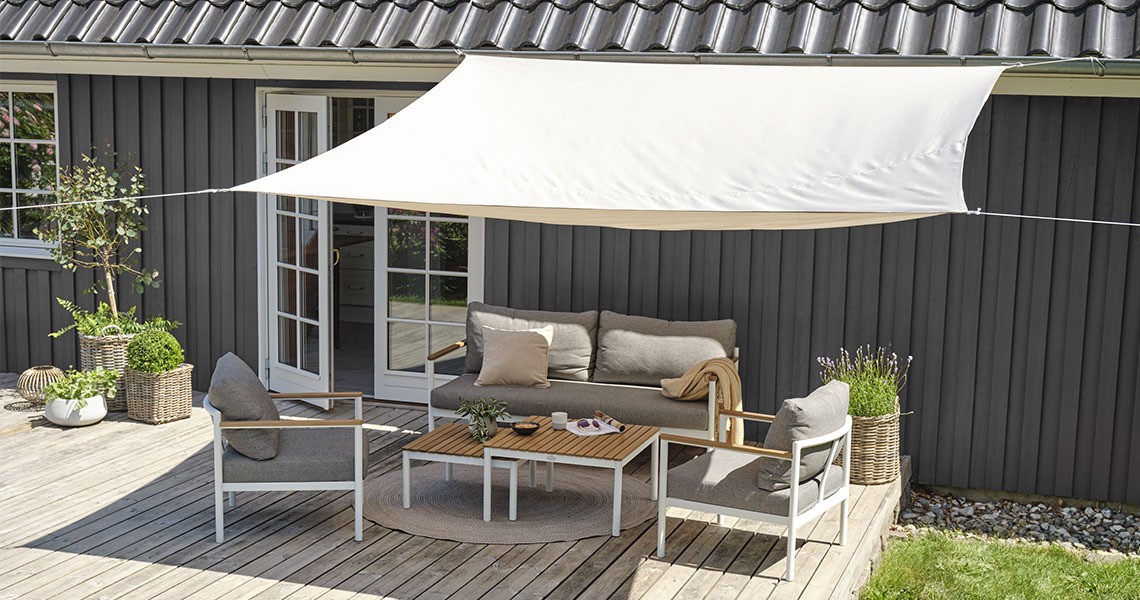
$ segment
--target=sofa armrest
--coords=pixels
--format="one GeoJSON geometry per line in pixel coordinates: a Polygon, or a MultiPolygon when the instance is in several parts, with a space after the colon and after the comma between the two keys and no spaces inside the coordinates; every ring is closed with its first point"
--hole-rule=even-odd
{"type": "Polygon", "coordinates": [[[221,429],[273,429],[289,427],[327,428],[344,427],[362,427],[364,421],[360,419],[334,420],[310,419],[291,419],[287,420],[234,421],[223,421],[219,424],[221,429]]]}
{"type": "Polygon", "coordinates": [[[466,339],[454,343],[440,350],[430,354],[426,357],[428,361],[434,361],[466,346],[466,339]]]}
{"type": "Polygon", "coordinates": [[[772,422],[776,418],[772,415],[758,413],[754,413],[742,411],[726,410],[719,410],[717,414],[727,417],[735,417],[752,420],[767,422],[772,422]]]}
{"type": "Polygon", "coordinates": [[[346,399],[362,397],[362,392],[301,392],[299,393],[270,393],[269,396],[275,399],[346,399]]]}
{"type": "Polygon", "coordinates": [[[719,441],[709,440],[671,434],[661,434],[659,438],[663,441],[713,449],[722,449],[736,451],[785,460],[792,460],[792,452],[753,446],[739,445],[719,441]]]}

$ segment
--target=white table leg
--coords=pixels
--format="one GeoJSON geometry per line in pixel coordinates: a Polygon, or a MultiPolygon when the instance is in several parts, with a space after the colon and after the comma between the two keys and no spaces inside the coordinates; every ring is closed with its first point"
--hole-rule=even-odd
{"type": "Polygon", "coordinates": [[[658,476],[660,452],[659,443],[656,439],[650,446],[651,450],[651,500],[658,501],[658,491],[659,481],[658,476]]]}
{"type": "Polygon", "coordinates": [[[410,490],[410,460],[408,454],[404,451],[402,459],[402,491],[403,507],[406,509],[410,508],[410,501],[411,497],[410,490]]]}
{"type": "Polygon", "coordinates": [[[620,536],[621,514],[622,484],[623,472],[620,463],[614,469],[615,476],[614,477],[613,514],[612,535],[616,537],[620,536]]]}
{"type": "Polygon", "coordinates": [[[546,462],[546,492],[553,492],[554,474],[554,462],[546,462]]]}
{"type": "Polygon", "coordinates": [[[509,514],[509,520],[514,522],[517,518],[517,506],[518,484],[518,461],[511,460],[510,465],[509,514]]]}
{"type": "Polygon", "coordinates": [[[449,462],[445,464],[445,481],[449,482],[453,480],[453,475],[452,471],[453,465],[449,462]]]}
{"type": "Polygon", "coordinates": [[[489,452],[484,451],[483,482],[484,491],[483,496],[483,521],[491,521],[491,499],[492,477],[492,460],[489,452]]]}
{"type": "Polygon", "coordinates": [[[529,460],[530,482],[530,487],[535,489],[536,485],[536,461],[532,460],[529,460]]]}

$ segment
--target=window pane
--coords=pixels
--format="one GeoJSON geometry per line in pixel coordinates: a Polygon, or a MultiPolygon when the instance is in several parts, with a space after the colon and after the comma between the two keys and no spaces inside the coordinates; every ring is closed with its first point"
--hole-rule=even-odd
{"type": "MultiPolygon", "coordinates": [[[[295,128],[295,120],[294,113],[290,111],[277,111],[277,116],[276,157],[289,160],[296,160],[295,128]]],[[[279,164],[278,169],[282,168],[279,164]]]]}
{"type": "Polygon", "coordinates": [[[283,215],[278,215],[278,227],[277,234],[278,256],[277,260],[282,263],[294,265],[296,262],[296,218],[283,215]]]}
{"type": "Polygon", "coordinates": [[[306,268],[317,269],[318,265],[320,248],[319,243],[319,239],[317,235],[318,225],[317,221],[303,218],[299,219],[300,223],[301,265],[306,268]]]}
{"type": "Polygon", "coordinates": [[[0,144],[0,187],[5,188],[13,188],[11,154],[11,143],[4,142],[0,144]]]}
{"type": "Polygon", "coordinates": [[[12,131],[11,124],[11,116],[9,110],[9,93],[5,92],[0,92],[0,138],[11,138],[12,131]]]}
{"type": "Polygon", "coordinates": [[[278,311],[294,315],[297,314],[296,289],[296,271],[292,269],[278,267],[278,303],[277,307],[278,311]]]}
{"type": "Polygon", "coordinates": [[[296,211],[295,204],[296,199],[294,197],[282,196],[278,196],[277,208],[283,211],[292,212],[296,211]]]}
{"type": "Polygon", "coordinates": [[[398,318],[424,320],[426,316],[425,309],[424,289],[425,277],[419,274],[388,273],[388,316],[398,318]]]}
{"type": "Polygon", "coordinates": [[[320,346],[319,327],[311,324],[301,323],[302,340],[303,344],[301,355],[301,368],[315,374],[319,373],[320,346]]]}
{"type": "Polygon", "coordinates": [[[299,160],[305,160],[311,158],[317,154],[317,114],[312,112],[298,112],[298,154],[296,158],[299,160]]]}
{"type": "Polygon", "coordinates": [[[297,355],[297,340],[296,321],[283,317],[278,317],[278,362],[289,365],[298,366],[297,355]]]}
{"type": "Polygon", "coordinates": [[[13,92],[12,119],[16,138],[39,140],[55,140],[55,132],[54,95],[49,92],[13,92]]]}
{"type": "MultiPolygon", "coordinates": [[[[464,326],[430,325],[430,335],[429,352],[435,352],[463,339],[466,335],[464,326]]],[[[435,369],[437,373],[456,375],[460,375],[464,372],[465,364],[465,347],[449,354],[435,363],[435,369]]]]}
{"type": "Polygon", "coordinates": [[[400,209],[392,208],[388,208],[388,215],[411,216],[424,216],[427,214],[425,212],[400,209]]]}
{"type": "Polygon", "coordinates": [[[440,276],[432,275],[431,280],[431,320],[461,323],[465,322],[467,293],[467,278],[454,276],[440,276]]]}
{"type": "Polygon", "coordinates": [[[424,365],[426,354],[425,329],[423,324],[415,323],[389,322],[388,327],[388,369],[395,370],[421,372],[425,371],[424,365]]]}
{"type": "Polygon", "coordinates": [[[468,226],[466,222],[431,222],[431,269],[436,270],[463,272],[467,272],[468,226]]]}
{"type": "MultiPolygon", "coordinates": [[[[18,225],[18,237],[26,239],[38,239],[33,230],[42,222],[45,217],[45,210],[41,209],[19,209],[16,221],[18,225]]],[[[55,201],[55,197],[50,195],[31,195],[17,194],[16,199],[19,206],[34,206],[38,204],[49,204],[55,201]]]]}
{"type": "Polygon", "coordinates": [[[319,279],[317,275],[308,273],[300,273],[302,287],[301,288],[301,316],[313,320],[318,320],[319,316],[319,279]]]}
{"type": "Polygon", "coordinates": [[[424,241],[425,233],[425,221],[394,219],[388,221],[388,265],[391,267],[417,269],[421,270],[425,269],[424,241]]]}
{"type": "Polygon", "coordinates": [[[299,198],[299,212],[303,214],[315,216],[318,214],[318,205],[319,201],[307,198],[299,198]]]}
{"type": "Polygon", "coordinates": [[[38,143],[18,143],[14,144],[16,154],[16,188],[44,190],[53,188],[56,181],[55,148],[52,144],[38,143]]]}
{"type": "MultiPolygon", "coordinates": [[[[14,211],[0,211],[0,238],[9,238],[13,237],[14,229],[14,211]]],[[[0,193],[0,208],[7,208],[12,206],[13,196],[11,193],[0,193]]]]}

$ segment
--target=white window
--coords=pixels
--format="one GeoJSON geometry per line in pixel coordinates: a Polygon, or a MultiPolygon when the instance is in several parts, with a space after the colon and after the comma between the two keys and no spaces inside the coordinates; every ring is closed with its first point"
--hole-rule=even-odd
{"type": "MultiPolygon", "coordinates": [[[[55,86],[51,84],[0,81],[0,208],[33,206],[54,201],[54,191],[58,183],[57,163],[58,141],[55,86]]],[[[48,257],[48,245],[38,240],[33,232],[44,213],[39,209],[0,210],[0,254],[31,257],[48,257]]]]}

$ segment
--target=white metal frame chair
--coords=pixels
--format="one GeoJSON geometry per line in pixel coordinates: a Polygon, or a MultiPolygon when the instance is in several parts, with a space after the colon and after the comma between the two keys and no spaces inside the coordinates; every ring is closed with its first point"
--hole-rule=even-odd
{"type": "Polygon", "coordinates": [[[216,542],[223,543],[224,516],[223,495],[229,493],[229,506],[236,506],[236,491],[307,491],[350,490],[354,491],[354,537],[356,541],[362,541],[362,517],[364,469],[362,452],[364,439],[363,425],[362,392],[343,392],[339,393],[270,393],[272,399],[324,400],[349,399],[354,400],[354,419],[333,420],[327,419],[300,419],[249,421],[222,421],[220,412],[210,402],[208,394],[203,401],[203,406],[211,417],[214,433],[213,442],[216,542]],[[222,457],[224,452],[222,431],[228,429],[275,429],[296,427],[319,428],[352,428],[354,432],[354,480],[338,481],[258,482],[225,482],[222,457]]]}
{"type": "Polygon", "coordinates": [[[661,435],[661,457],[668,457],[670,442],[720,451],[737,452],[783,460],[788,460],[792,463],[789,507],[788,514],[773,514],[675,498],[668,495],[668,459],[659,461],[658,541],[657,556],[663,558],[665,554],[665,512],[669,506],[718,514],[718,523],[723,524],[723,516],[730,516],[767,522],[787,527],[787,550],[785,579],[794,581],[796,529],[837,505],[841,507],[839,545],[846,544],[849,508],[848,503],[850,479],[850,434],[852,419],[848,416],[843,427],[833,432],[813,438],[793,442],[791,452],[752,446],[731,444],[725,441],[725,428],[728,418],[738,418],[771,423],[775,416],[756,413],[720,410],[718,414],[718,442],[666,434],[661,435]],[[813,506],[801,513],[797,510],[800,484],[800,459],[804,450],[830,445],[826,465],[832,464],[841,448],[843,452],[841,486],[829,495],[823,496],[828,488],[828,467],[820,474],[819,497],[813,506]]]}

